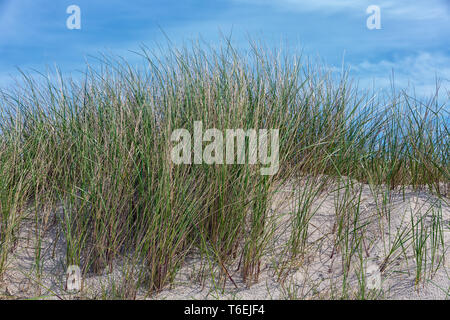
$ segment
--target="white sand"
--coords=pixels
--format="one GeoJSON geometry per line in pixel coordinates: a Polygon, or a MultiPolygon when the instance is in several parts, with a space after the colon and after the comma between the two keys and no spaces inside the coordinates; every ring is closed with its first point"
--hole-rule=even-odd
{"type": "MultiPolygon", "coordinates": [[[[257,283],[247,287],[235,265],[228,266],[228,270],[237,287],[229,279],[222,291],[223,281],[211,276],[217,272],[201,266],[208,265],[194,253],[190,255],[176,277],[174,284],[155,295],[147,297],[144,292],[139,292],[136,298],[167,299],[286,299],[293,298],[304,299],[355,298],[360,297],[360,287],[357,274],[362,264],[357,253],[353,256],[352,265],[347,281],[347,295],[343,295],[343,252],[333,250],[335,235],[333,229],[336,220],[335,205],[340,198],[332,185],[315,200],[313,208],[317,209],[310,222],[306,254],[294,260],[291,270],[282,281],[278,281],[276,273],[285,257],[283,248],[291,233],[290,218],[296,207],[296,197],[303,187],[291,183],[283,186],[273,199],[271,214],[274,234],[262,259],[261,272],[257,283]]],[[[368,185],[362,185],[360,209],[364,223],[365,237],[362,261],[365,275],[376,284],[379,268],[394,242],[397,233],[411,228],[411,217],[425,216],[425,224],[429,226],[432,209],[441,205],[444,234],[444,246],[435,256],[442,263],[436,272],[427,272],[426,279],[415,285],[416,264],[411,241],[405,244],[405,248],[395,252],[384,272],[380,273],[380,290],[368,290],[369,298],[390,299],[448,299],[450,295],[450,273],[448,251],[450,243],[450,208],[448,200],[440,200],[429,193],[409,190],[393,193],[387,209],[391,217],[390,229],[386,218],[379,218],[373,193],[368,185]]],[[[0,298],[24,298],[28,297],[57,298],[74,298],[78,297],[101,298],[114,289],[113,282],[120,286],[123,278],[123,268],[118,260],[113,272],[95,276],[84,276],[82,292],[72,296],[65,291],[65,243],[57,225],[50,223],[42,238],[41,249],[41,276],[37,279],[34,259],[37,246],[33,219],[29,218],[22,226],[19,240],[9,260],[4,278],[0,285],[0,298]]],[[[428,251],[427,271],[430,268],[431,255],[428,251]]],[[[48,214],[51,222],[53,214],[48,214]]]]}

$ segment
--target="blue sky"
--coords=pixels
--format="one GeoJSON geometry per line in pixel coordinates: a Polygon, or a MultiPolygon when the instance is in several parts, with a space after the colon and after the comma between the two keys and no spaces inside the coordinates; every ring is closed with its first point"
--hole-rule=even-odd
{"type": "Polygon", "coordinates": [[[117,54],[132,60],[136,57],[129,51],[137,50],[142,43],[149,47],[165,42],[161,28],[175,44],[200,37],[213,44],[220,41],[220,32],[228,35],[232,31],[234,41],[237,46],[246,48],[248,37],[261,40],[271,47],[284,46],[300,50],[313,57],[318,57],[331,67],[340,68],[343,60],[364,87],[374,82],[377,87],[388,87],[393,70],[396,85],[400,87],[414,86],[418,95],[428,95],[434,92],[436,77],[440,78],[442,93],[450,89],[450,0],[215,0],[89,0],[0,0],[0,86],[12,85],[11,76],[18,76],[17,68],[29,71],[36,69],[45,72],[47,66],[59,66],[65,73],[75,73],[83,68],[86,57],[105,51],[117,54]],[[66,26],[66,8],[73,3],[81,8],[81,30],[69,30],[66,26]],[[378,5],[381,10],[381,30],[369,30],[366,26],[367,15],[366,8],[370,5],[378,5]]]}

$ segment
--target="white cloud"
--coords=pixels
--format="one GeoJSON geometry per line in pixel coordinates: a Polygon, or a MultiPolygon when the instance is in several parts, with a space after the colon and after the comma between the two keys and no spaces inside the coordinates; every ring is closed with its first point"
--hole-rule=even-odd
{"type": "Polygon", "coordinates": [[[363,85],[369,85],[374,81],[376,87],[389,87],[391,83],[393,71],[395,84],[397,88],[406,89],[414,89],[418,95],[429,96],[435,93],[436,85],[436,78],[440,81],[440,89],[441,94],[446,95],[446,90],[450,90],[450,56],[440,53],[421,52],[417,54],[408,56],[393,60],[383,60],[375,62],[371,62],[366,60],[358,64],[351,65],[351,70],[359,76],[363,85]]]}
{"type": "Polygon", "coordinates": [[[324,13],[347,12],[350,14],[365,14],[365,9],[371,5],[378,5],[382,10],[383,15],[409,20],[426,19],[433,19],[448,18],[450,17],[448,0],[419,0],[415,1],[407,0],[233,0],[234,2],[258,5],[267,5],[290,11],[307,12],[320,11],[324,13]]]}

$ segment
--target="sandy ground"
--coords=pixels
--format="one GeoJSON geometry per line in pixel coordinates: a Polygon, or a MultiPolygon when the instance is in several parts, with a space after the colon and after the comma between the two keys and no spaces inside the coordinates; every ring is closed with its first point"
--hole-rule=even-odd
{"type": "MultiPolygon", "coordinates": [[[[305,254],[290,261],[290,269],[279,278],[279,271],[283,261],[287,261],[283,245],[290,239],[292,213],[296,211],[299,195],[305,186],[291,182],[281,187],[274,197],[271,208],[271,224],[273,235],[262,259],[260,275],[258,281],[250,286],[246,285],[237,269],[237,264],[227,267],[234,284],[229,280],[223,285],[223,281],[218,279],[217,268],[205,268],[206,262],[201,260],[198,254],[192,253],[178,273],[173,284],[162,291],[149,297],[143,292],[137,292],[137,298],[156,299],[310,299],[361,298],[361,289],[365,290],[365,297],[375,299],[450,299],[450,268],[448,250],[450,246],[450,207],[448,201],[441,200],[425,191],[414,191],[407,188],[401,192],[391,192],[389,203],[384,208],[385,216],[380,217],[375,198],[381,203],[383,192],[376,192],[367,185],[362,185],[360,210],[361,214],[360,225],[365,235],[361,253],[353,255],[351,267],[344,282],[344,254],[334,246],[336,234],[336,206],[342,199],[343,193],[331,185],[315,199],[312,208],[305,254]],[[425,277],[416,285],[416,262],[411,239],[392,254],[388,264],[383,268],[383,262],[395,244],[399,234],[411,228],[411,217],[423,217],[424,225],[431,226],[432,214],[441,211],[444,240],[444,246],[437,251],[434,257],[436,268],[431,265],[431,253],[429,249],[425,277]],[[360,283],[362,275],[366,280],[365,286],[360,283]],[[387,215],[391,217],[389,225],[387,215]]],[[[122,282],[124,271],[123,265],[119,260],[113,271],[98,275],[84,275],[82,292],[70,295],[65,289],[65,244],[54,215],[49,210],[47,228],[37,230],[31,216],[23,223],[18,241],[8,261],[6,272],[0,284],[0,298],[26,298],[35,297],[51,299],[60,298],[111,298],[116,287],[122,282]],[[35,240],[38,230],[42,235],[40,244],[35,240]],[[37,252],[41,257],[39,265],[35,264],[37,252]]]]}

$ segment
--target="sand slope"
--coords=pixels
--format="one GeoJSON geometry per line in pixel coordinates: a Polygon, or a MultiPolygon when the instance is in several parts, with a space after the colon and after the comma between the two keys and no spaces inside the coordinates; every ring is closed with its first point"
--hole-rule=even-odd
{"type": "MultiPolygon", "coordinates": [[[[268,227],[273,233],[262,259],[260,275],[257,282],[249,286],[244,283],[237,267],[238,261],[226,267],[234,282],[220,276],[218,267],[210,264],[193,251],[177,275],[174,283],[159,293],[149,296],[142,290],[137,292],[136,298],[165,299],[328,299],[343,298],[350,299],[363,297],[377,299],[448,299],[450,295],[450,267],[448,258],[450,243],[450,207],[447,198],[441,199],[425,191],[415,191],[409,188],[389,193],[389,201],[383,205],[383,197],[387,194],[385,189],[374,190],[367,185],[360,185],[354,189],[362,191],[358,196],[360,216],[358,224],[364,234],[364,240],[358,247],[361,251],[350,253],[336,246],[337,226],[336,208],[346,195],[337,184],[329,186],[318,195],[310,209],[310,219],[307,242],[303,254],[289,261],[284,246],[291,236],[293,213],[297,210],[299,198],[307,186],[292,181],[279,188],[272,201],[271,218],[268,227]],[[428,248],[426,268],[420,282],[416,283],[416,263],[412,233],[414,229],[412,222],[423,218],[423,227],[431,228],[435,216],[441,217],[444,245],[439,247],[434,254],[428,248]],[[399,249],[391,250],[403,234],[404,243],[399,249]],[[350,267],[345,275],[344,269],[350,255],[350,267]],[[371,283],[361,284],[362,276],[371,283]],[[434,256],[434,266],[430,263],[434,256]],[[281,266],[285,267],[280,274],[281,266]]],[[[30,297],[53,298],[111,298],[124,282],[124,276],[129,266],[118,260],[112,272],[106,269],[102,275],[84,275],[82,292],[70,294],[65,291],[65,255],[66,245],[56,217],[58,210],[43,212],[46,223],[37,229],[31,215],[25,219],[21,228],[18,241],[8,261],[7,269],[0,287],[0,298],[25,298],[30,297]],[[38,231],[42,235],[40,243],[36,241],[38,231]],[[36,265],[36,257],[39,252],[41,262],[36,265]]]]}

